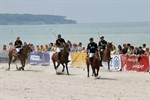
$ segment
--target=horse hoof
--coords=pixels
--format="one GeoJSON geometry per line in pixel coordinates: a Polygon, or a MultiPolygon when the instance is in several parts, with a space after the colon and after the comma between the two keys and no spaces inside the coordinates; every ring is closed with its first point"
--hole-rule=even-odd
{"type": "Polygon", "coordinates": [[[24,72],[24,68],[22,67],[21,68],[24,72]]]}

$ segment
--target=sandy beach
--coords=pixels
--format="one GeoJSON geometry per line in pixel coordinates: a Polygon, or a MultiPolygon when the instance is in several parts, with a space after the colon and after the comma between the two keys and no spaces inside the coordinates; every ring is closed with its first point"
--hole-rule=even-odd
{"type": "MultiPolygon", "coordinates": [[[[14,63],[13,65],[12,63],[10,71],[9,71],[4,70],[9,66],[6,64],[2,64],[1,62],[0,67],[0,100],[150,100],[150,75],[149,73],[139,72],[109,72],[103,68],[102,67],[99,74],[99,78],[95,78],[91,76],[91,77],[87,78],[86,71],[86,69],[69,67],[70,76],[69,74],[69,76],[64,73],[57,75],[52,65],[48,66],[40,66],[42,65],[35,66],[27,64],[25,68],[25,71],[16,71],[14,63]]],[[[58,70],[59,73],[62,69],[61,65],[58,70]]]]}

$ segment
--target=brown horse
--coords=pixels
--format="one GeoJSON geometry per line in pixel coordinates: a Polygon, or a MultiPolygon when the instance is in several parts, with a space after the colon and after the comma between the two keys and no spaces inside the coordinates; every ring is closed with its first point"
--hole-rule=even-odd
{"type": "Polygon", "coordinates": [[[103,52],[102,57],[102,61],[109,63],[108,64],[108,69],[110,72],[110,62],[112,58],[111,57],[111,51],[113,44],[112,46],[112,42],[110,43],[108,43],[106,48],[103,52]]]}
{"type": "Polygon", "coordinates": [[[10,66],[12,59],[13,57],[14,59],[13,60],[13,64],[16,60],[20,60],[21,62],[22,67],[18,68],[17,63],[16,65],[16,69],[19,70],[24,70],[26,60],[28,57],[28,52],[29,54],[32,50],[29,45],[25,45],[27,46],[23,46],[23,47],[20,54],[18,56],[16,53],[16,49],[14,49],[10,50],[8,54],[9,58],[9,63],[8,61],[9,66],[7,70],[10,70],[10,66]]]}
{"type": "Polygon", "coordinates": [[[69,62],[68,58],[69,54],[69,46],[66,42],[63,46],[63,50],[61,52],[61,58],[59,59],[61,59],[59,62],[58,57],[58,53],[56,52],[52,55],[52,59],[54,66],[55,70],[57,70],[57,69],[61,63],[62,67],[63,65],[63,70],[62,71],[63,73],[66,66],[67,73],[69,76],[68,66],[68,62],[69,62]],[[57,61],[57,65],[56,67],[56,63],[57,61]]]}
{"type": "Polygon", "coordinates": [[[92,62],[90,62],[90,58],[88,56],[86,59],[87,71],[87,75],[89,78],[89,67],[91,64],[92,72],[92,76],[93,74],[96,78],[97,77],[99,72],[100,66],[99,60],[100,61],[98,52],[97,51],[94,55],[93,60],[92,58],[92,62]],[[97,69],[97,73],[96,71],[97,69]]]}

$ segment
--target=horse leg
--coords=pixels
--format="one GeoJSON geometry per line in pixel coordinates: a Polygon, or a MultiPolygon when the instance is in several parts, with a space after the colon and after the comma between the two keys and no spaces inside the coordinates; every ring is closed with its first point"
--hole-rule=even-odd
{"type": "Polygon", "coordinates": [[[22,61],[21,62],[22,67],[20,67],[20,70],[24,70],[25,65],[25,61],[24,60],[22,61]]]}
{"type": "Polygon", "coordinates": [[[101,67],[97,66],[97,72],[96,76],[98,76],[99,72],[99,68],[101,67]]]}
{"type": "Polygon", "coordinates": [[[67,62],[66,64],[65,62],[67,74],[69,75],[68,66],[67,62]]]}
{"type": "Polygon", "coordinates": [[[60,63],[58,61],[58,65],[57,63],[56,69],[59,67],[60,63]]]}
{"type": "Polygon", "coordinates": [[[21,70],[24,70],[25,65],[26,61],[24,59],[23,63],[24,61],[23,69],[21,70]]]}
{"type": "Polygon", "coordinates": [[[54,59],[53,61],[54,69],[56,70],[57,69],[56,66],[54,59]]]}
{"type": "Polygon", "coordinates": [[[89,69],[90,65],[88,61],[90,60],[87,58],[86,57],[86,61],[87,71],[87,77],[89,77],[89,69]]]}
{"type": "Polygon", "coordinates": [[[95,77],[96,77],[95,68],[92,67],[92,70],[95,77]]]}
{"type": "Polygon", "coordinates": [[[9,60],[8,65],[9,65],[8,69],[5,70],[10,70],[10,64],[12,60],[12,57],[9,57],[9,60]]]}
{"type": "Polygon", "coordinates": [[[110,72],[110,64],[108,60],[108,69],[110,72]]]}
{"type": "Polygon", "coordinates": [[[64,72],[65,68],[65,66],[66,65],[62,64],[63,68],[62,72],[64,72]]]}
{"type": "Polygon", "coordinates": [[[89,64],[90,63],[86,62],[87,68],[87,77],[89,77],[89,64]]]}
{"type": "Polygon", "coordinates": [[[15,63],[17,71],[18,70],[19,70],[18,66],[16,62],[17,59],[15,57],[13,60],[13,63],[15,63]]]}

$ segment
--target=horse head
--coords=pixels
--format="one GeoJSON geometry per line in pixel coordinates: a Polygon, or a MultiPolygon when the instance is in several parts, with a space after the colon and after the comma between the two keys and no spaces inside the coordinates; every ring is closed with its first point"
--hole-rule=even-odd
{"type": "Polygon", "coordinates": [[[68,43],[64,43],[63,47],[64,49],[64,51],[69,52],[69,47],[68,43]]]}
{"type": "Polygon", "coordinates": [[[108,42],[107,47],[107,49],[111,50],[113,46],[112,42],[108,42]]]}
{"type": "Polygon", "coordinates": [[[29,53],[33,51],[30,45],[27,45],[23,46],[23,49],[24,53],[28,54],[29,53]]]}

